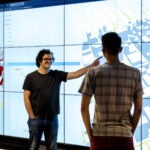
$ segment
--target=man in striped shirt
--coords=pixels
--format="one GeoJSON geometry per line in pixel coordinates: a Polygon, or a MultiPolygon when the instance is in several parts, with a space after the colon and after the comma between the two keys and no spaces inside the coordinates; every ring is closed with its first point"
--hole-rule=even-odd
{"type": "Polygon", "coordinates": [[[134,150],[133,136],[141,115],[142,107],[142,95],[143,95],[141,79],[140,71],[136,68],[132,67],[120,62],[118,54],[122,51],[121,43],[121,39],[116,32],[109,32],[102,36],[102,50],[103,54],[106,59],[106,63],[100,66],[95,67],[90,69],[87,73],[80,87],[79,91],[82,95],[81,110],[82,118],[88,134],[90,142],[90,150],[134,150]],[[91,125],[90,119],[89,106],[92,96],[94,96],[95,100],[94,119],[91,125]],[[131,108],[133,108],[133,113],[131,113],[131,108]]]}

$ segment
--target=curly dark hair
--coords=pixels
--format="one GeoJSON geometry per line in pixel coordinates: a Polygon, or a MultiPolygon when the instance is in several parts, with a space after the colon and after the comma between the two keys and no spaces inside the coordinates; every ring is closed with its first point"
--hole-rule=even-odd
{"type": "Polygon", "coordinates": [[[43,57],[45,54],[49,54],[52,55],[52,59],[54,62],[55,58],[53,57],[53,53],[48,49],[44,49],[40,50],[36,57],[36,66],[39,67],[40,65],[41,60],[42,62],[43,57]]]}

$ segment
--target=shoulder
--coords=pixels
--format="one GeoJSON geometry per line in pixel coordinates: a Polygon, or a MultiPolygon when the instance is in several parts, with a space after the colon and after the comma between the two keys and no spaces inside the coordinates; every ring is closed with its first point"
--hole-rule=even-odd
{"type": "Polygon", "coordinates": [[[52,75],[56,75],[59,74],[57,75],[63,74],[67,74],[68,72],[63,71],[59,70],[55,69],[57,70],[50,70],[49,74],[52,75]]]}
{"type": "Polygon", "coordinates": [[[86,75],[89,76],[96,76],[102,69],[103,68],[102,65],[100,66],[93,67],[88,70],[86,75]]]}
{"type": "Polygon", "coordinates": [[[36,70],[35,71],[28,73],[27,76],[30,76],[35,75],[39,72],[36,70]]]}
{"type": "Polygon", "coordinates": [[[53,77],[63,79],[61,80],[66,80],[68,72],[57,70],[50,70],[49,75],[53,77]]]}
{"type": "Polygon", "coordinates": [[[125,68],[134,72],[140,73],[140,70],[138,68],[134,67],[124,64],[122,64],[125,68]]]}
{"type": "Polygon", "coordinates": [[[140,79],[141,77],[141,72],[139,68],[133,67],[128,65],[124,65],[124,68],[126,69],[124,69],[128,75],[128,76],[132,77],[136,79],[140,79]]]}
{"type": "Polygon", "coordinates": [[[31,78],[37,76],[38,72],[36,71],[38,70],[31,72],[26,75],[26,78],[31,78]]]}

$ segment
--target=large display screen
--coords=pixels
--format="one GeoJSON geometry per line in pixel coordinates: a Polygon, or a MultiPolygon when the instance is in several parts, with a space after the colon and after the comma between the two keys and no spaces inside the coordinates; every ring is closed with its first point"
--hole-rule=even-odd
{"type": "MultiPolygon", "coordinates": [[[[111,31],[117,32],[122,38],[123,51],[119,56],[122,62],[134,67],[140,69],[142,76],[142,80],[144,92],[143,99],[143,109],[142,116],[134,136],[134,142],[136,150],[148,150],[150,143],[150,75],[150,12],[148,0],[123,0],[83,1],[81,0],[76,2],[69,0],[65,3],[60,0],[55,2],[38,0],[38,4],[35,0],[24,2],[22,2],[0,5],[1,10],[0,15],[0,100],[0,134],[5,135],[28,138],[28,129],[27,122],[28,116],[24,106],[22,85],[26,75],[31,72],[37,69],[35,63],[35,58],[40,49],[44,48],[49,49],[54,53],[55,61],[51,68],[70,72],[74,71],[89,64],[97,57],[102,56],[101,45],[101,36],[105,33],[111,31]]],[[[78,91],[84,76],[80,77],[80,78],[67,81],[61,85],[60,100],[61,100],[60,107],[61,111],[59,117],[59,129],[58,142],[63,143],[87,146],[89,146],[89,142],[87,134],[81,118],[80,110],[81,96],[78,91]]],[[[94,98],[90,104],[91,110],[91,118],[93,117],[94,103],[94,98]]],[[[105,59],[104,56],[101,60],[101,64],[105,63],[105,59]]]]}

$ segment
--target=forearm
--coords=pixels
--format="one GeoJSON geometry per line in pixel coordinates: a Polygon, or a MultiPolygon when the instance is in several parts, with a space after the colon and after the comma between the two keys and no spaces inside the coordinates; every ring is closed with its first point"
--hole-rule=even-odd
{"type": "Polygon", "coordinates": [[[142,96],[140,97],[135,100],[134,101],[134,109],[132,121],[132,126],[133,128],[132,129],[133,135],[140,119],[142,111],[142,96]]]}
{"type": "Polygon", "coordinates": [[[135,131],[137,126],[140,119],[141,114],[142,110],[140,109],[135,109],[133,114],[132,125],[132,133],[134,134],[135,131]]]}
{"type": "Polygon", "coordinates": [[[76,78],[80,77],[86,73],[92,66],[93,65],[89,65],[85,67],[78,70],[74,72],[69,72],[67,76],[67,80],[76,78]]]}
{"type": "Polygon", "coordinates": [[[103,57],[102,56],[96,59],[89,65],[78,70],[73,72],[69,72],[67,76],[67,80],[77,78],[83,75],[91,68],[95,66],[98,66],[99,64],[99,59],[103,57]]]}
{"type": "Polygon", "coordinates": [[[25,99],[25,107],[27,112],[29,116],[30,119],[31,117],[31,119],[35,117],[33,112],[31,104],[29,99],[25,99]]]}
{"type": "Polygon", "coordinates": [[[81,111],[82,119],[86,129],[89,139],[91,142],[92,132],[90,120],[89,106],[91,98],[89,97],[91,96],[84,95],[82,96],[81,107],[81,111]]]}
{"type": "Polygon", "coordinates": [[[90,121],[90,116],[88,111],[85,111],[81,110],[81,111],[83,122],[85,126],[89,139],[90,141],[92,136],[92,131],[90,121]]]}
{"type": "Polygon", "coordinates": [[[33,112],[31,103],[30,98],[31,92],[27,90],[24,90],[24,102],[26,110],[29,116],[29,118],[34,118],[35,117],[33,112]]]}

